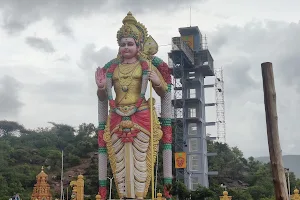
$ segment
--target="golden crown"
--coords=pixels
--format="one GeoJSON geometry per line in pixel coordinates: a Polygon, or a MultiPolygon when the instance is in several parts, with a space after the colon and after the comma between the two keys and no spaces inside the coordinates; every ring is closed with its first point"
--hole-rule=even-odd
{"type": "Polygon", "coordinates": [[[119,45],[122,38],[133,38],[135,41],[137,45],[141,47],[141,55],[143,58],[147,58],[149,59],[158,52],[158,45],[154,39],[149,35],[148,34],[147,28],[141,23],[137,21],[134,17],[131,12],[128,12],[127,16],[122,20],[123,24],[122,26],[117,33],[117,38],[119,45]]]}
{"type": "Polygon", "coordinates": [[[127,16],[122,20],[123,24],[122,26],[117,33],[117,39],[120,44],[121,39],[123,38],[127,38],[129,37],[135,39],[135,40],[137,43],[138,44],[143,44],[145,39],[148,35],[148,33],[146,27],[135,19],[131,12],[128,12],[127,16]]]}

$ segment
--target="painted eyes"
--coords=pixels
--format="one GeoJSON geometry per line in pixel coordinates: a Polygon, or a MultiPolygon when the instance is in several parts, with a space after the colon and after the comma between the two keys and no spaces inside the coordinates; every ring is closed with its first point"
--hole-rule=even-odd
{"type": "Polygon", "coordinates": [[[132,47],[130,46],[134,46],[134,43],[130,42],[128,43],[121,43],[120,47],[121,46],[122,47],[126,47],[126,45],[132,47]]]}

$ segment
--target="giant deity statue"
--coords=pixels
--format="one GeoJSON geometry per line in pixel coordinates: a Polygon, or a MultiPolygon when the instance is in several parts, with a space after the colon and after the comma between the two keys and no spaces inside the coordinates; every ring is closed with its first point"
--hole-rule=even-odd
{"type": "Polygon", "coordinates": [[[167,199],[171,198],[169,193],[172,182],[172,150],[171,105],[171,78],[169,66],[159,58],[154,56],[158,50],[158,46],[154,39],[149,35],[146,27],[135,19],[130,12],[123,20],[123,24],[117,33],[117,40],[119,47],[119,51],[117,57],[109,62],[103,67],[97,69],[95,76],[97,85],[99,129],[98,133],[99,155],[99,193],[102,199],[106,199],[107,189],[107,160],[109,159],[118,194],[120,198],[144,199],[148,192],[149,187],[153,181],[153,168],[158,152],[160,139],[162,139],[163,147],[163,165],[164,187],[164,195],[167,199]],[[161,116],[159,120],[154,107],[154,99],[150,98],[146,101],[145,94],[148,86],[152,95],[152,87],[161,99],[161,116]],[[114,88],[115,96],[113,93],[114,88]]]}

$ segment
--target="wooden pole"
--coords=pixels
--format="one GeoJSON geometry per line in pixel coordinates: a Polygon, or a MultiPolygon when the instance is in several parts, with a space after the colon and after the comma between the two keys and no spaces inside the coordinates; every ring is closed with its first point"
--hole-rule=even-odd
{"type": "Polygon", "coordinates": [[[263,84],[266,121],[268,141],[270,158],[271,165],[272,169],[273,181],[275,190],[275,194],[276,200],[289,200],[287,189],[286,179],[283,165],[282,156],[278,131],[278,120],[276,104],[276,94],[274,81],[274,77],[272,63],[266,62],[261,64],[263,84]]]}

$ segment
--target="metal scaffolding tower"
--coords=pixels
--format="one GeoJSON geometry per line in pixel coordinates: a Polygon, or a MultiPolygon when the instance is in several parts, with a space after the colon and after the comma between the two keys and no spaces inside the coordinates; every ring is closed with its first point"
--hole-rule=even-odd
{"type": "Polygon", "coordinates": [[[186,27],[184,28],[179,28],[180,37],[172,37],[172,49],[169,55],[170,60],[169,64],[173,69],[173,98],[172,103],[174,110],[173,114],[174,152],[178,153],[183,152],[186,154],[186,168],[182,169],[176,169],[176,181],[183,181],[188,188],[192,190],[195,190],[199,184],[205,187],[209,187],[208,178],[209,175],[217,175],[217,172],[208,172],[208,157],[217,155],[215,153],[207,152],[207,140],[212,139],[206,135],[206,126],[215,126],[215,122],[207,122],[206,119],[205,110],[207,106],[214,106],[214,104],[205,104],[205,91],[204,78],[210,76],[214,76],[214,72],[213,59],[209,51],[206,47],[207,45],[203,44],[202,35],[198,27],[186,27]]]}
{"type": "Polygon", "coordinates": [[[226,143],[226,130],[225,113],[225,109],[224,90],[224,85],[223,68],[217,68],[219,69],[215,69],[215,87],[216,107],[216,115],[217,135],[217,141],[219,142],[226,143]]]}
{"type": "MultiPolygon", "coordinates": [[[[173,124],[176,124],[173,129],[174,133],[174,143],[173,141],[174,147],[174,152],[184,152],[184,142],[185,144],[184,134],[185,120],[183,120],[185,103],[184,96],[183,94],[182,96],[183,90],[183,81],[182,83],[184,73],[183,70],[184,63],[182,55],[178,56],[180,57],[176,56],[173,59],[177,59],[173,61],[172,58],[169,59],[169,66],[172,66],[173,76],[172,85],[173,83],[173,124]]],[[[182,169],[176,169],[176,180],[179,180],[184,181],[185,177],[184,175],[186,170],[182,169]]],[[[177,50],[177,47],[174,43],[172,46],[172,50],[177,50]]]]}

